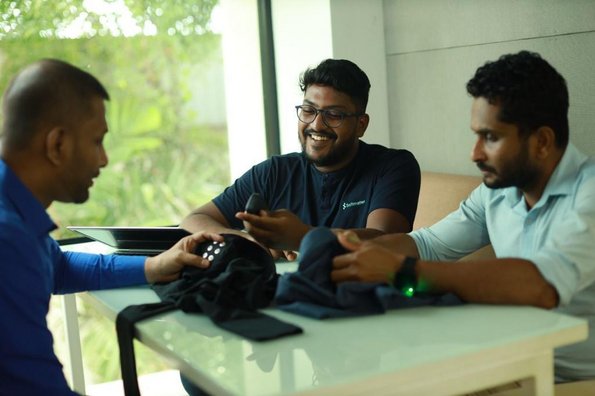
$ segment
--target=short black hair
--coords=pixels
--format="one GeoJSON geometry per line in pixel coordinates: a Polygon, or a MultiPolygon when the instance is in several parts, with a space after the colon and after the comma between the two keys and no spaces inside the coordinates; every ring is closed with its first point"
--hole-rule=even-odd
{"type": "Polygon", "coordinates": [[[508,54],[501,56],[498,60],[489,62],[478,68],[474,76],[467,84],[467,92],[475,98],[482,97],[487,99],[489,103],[501,105],[499,117],[501,121],[517,125],[521,134],[527,133],[543,126],[551,127],[555,134],[557,147],[563,148],[567,146],[569,138],[568,113],[569,102],[567,85],[565,79],[546,61],[537,52],[521,51],[515,54],[508,54]]]}
{"type": "Polygon", "coordinates": [[[78,117],[91,110],[91,99],[98,97],[109,101],[109,94],[102,84],[91,74],[63,61],[55,59],[43,59],[24,68],[12,79],[3,96],[4,123],[2,133],[3,145],[10,149],[24,149],[40,127],[46,124],[76,122],[78,117]]]}
{"type": "Polygon", "coordinates": [[[311,85],[318,85],[329,86],[340,92],[344,93],[350,96],[358,108],[359,112],[365,112],[367,104],[370,87],[370,82],[366,74],[354,63],[345,59],[326,59],[314,68],[308,68],[300,77],[300,87],[303,93],[311,85]]]}

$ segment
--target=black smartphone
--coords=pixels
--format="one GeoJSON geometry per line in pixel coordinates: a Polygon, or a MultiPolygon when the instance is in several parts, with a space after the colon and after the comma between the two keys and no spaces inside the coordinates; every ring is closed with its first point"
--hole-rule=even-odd
{"type": "Polygon", "coordinates": [[[259,214],[261,210],[269,210],[268,204],[264,199],[259,193],[252,193],[247,202],[245,207],[245,211],[252,214],[259,214]]]}

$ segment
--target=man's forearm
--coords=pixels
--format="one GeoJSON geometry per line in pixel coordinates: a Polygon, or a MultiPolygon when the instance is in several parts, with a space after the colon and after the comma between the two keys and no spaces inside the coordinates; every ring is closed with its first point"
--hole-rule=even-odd
{"type": "MultiPolygon", "coordinates": [[[[336,234],[340,232],[350,231],[355,233],[361,241],[372,240],[376,241],[378,240],[382,240],[381,237],[387,237],[385,241],[393,241],[396,235],[401,235],[399,234],[388,234],[380,230],[371,228],[343,229],[335,228],[331,230],[336,234]]],[[[388,244],[394,245],[394,243],[390,242],[385,242],[388,244]]]]}
{"type": "Polygon", "coordinates": [[[417,268],[419,289],[423,291],[438,292],[452,292],[465,301],[475,303],[500,304],[529,305],[549,309],[554,308],[558,303],[558,297],[556,289],[544,279],[534,264],[527,260],[510,258],[506,259],[448,262],[418,261],[417,268]]]}
{"type": "MultiPolygon", "coordinates": [[[[477,303],[528,305],[550,309],[558,305],[558,297],[556,289],[545,280],[535,265],[527,260],[509,258],[511,259],[499,259],[472,261],[442,262],[419,260],[417,267],[420,291],[441,292],[452,292],[465,301],[477,303]]],[[[413,239],[407,234],[387,234],[370,240],[390,250],[408,256],[419,258],[419,253],[413,239]]]]}
{"type": "Polygon", "coordinates": [[[416,258],[420,256],[416,245],[414,241],[408,234],[402,233],[396,233],[392,234],[385,234],[375,238],[371,240],[371,241],[397,253],[416,258]]]}
{"type": "MultiPolygon", "coordinates": [[[[369,240],[386,234],[382,231],[376,229],[366,228],[362,228],[360,229],[349,229],[352,231],[356,233],[360,240],[369,240]]],[[[342,230],[340,231],[344,231],[346,230],[342,230]]]]}
{"type": "Polygon", "coordinates": [[[209,232],[218,233],[224,232],[229,230],[229,227],[219,222],[206,214],[198,213],[193,212],[185,218],[184,218],[180,224],[180,227],[185,229],[192,233],[200,231],[205,231],[209,232]]]}

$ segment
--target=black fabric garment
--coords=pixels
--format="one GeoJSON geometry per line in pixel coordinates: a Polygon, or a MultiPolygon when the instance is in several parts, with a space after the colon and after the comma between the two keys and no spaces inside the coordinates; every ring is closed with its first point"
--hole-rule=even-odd
{"type": "Polygon", "coordinates": [[[122,375],[126,396],[139,394],[133,348],[134,324],[138,321],[171,310],[180,309],[187,313],[196,312],[205,314],[218,326],[226,330],[253,340],[262,341],[302,333],[301,328],[261,313],[256,310],[267,307],[273,299],[278,277],[273,259],[267,251],[255,243],[236,235],[224,234],[224,243],[207,241],[197,248],[197,254],[206,256],[211,262],[211,266],[206,269],[191,267],[186,268],[178,280],[165,284],[157,284],[152,286],[161,299],[162,303],[135,305],[127,307],[118,314],[116,320],[122,375]]]}
{"type": "Polygon", "coordinates": [[[156,303],[130,306],[121,311],[116,318],[116,329],[118,341],[121,371],[125,395],[140,395],[140,392],[137,379],[137,373],[134,350],[133,341],[135,335],[134,330],[134,324],[143,319],[154,316],[158,314],[172,310],[172,303],[156,303]]]}
{"type": "Polygon", "coordinates": [[[337,284],[332,283],[330,276],[332,265],[332,258],[346,252],[330,229],[321,227],[312,230],[305,235],[300,246],[300,259],[298,271],[293,273],[284,274],[279,278],[275,299],[279,309],[301,315],[319,319],[384,313],[387,309],[405,308],[432,305],[457,305],[463,302],[453,294],[432,295],[428,294],[417,294],[412,297],[407,297],[398,290],[385,284],[376,283],[344,282],[337,284]]]}

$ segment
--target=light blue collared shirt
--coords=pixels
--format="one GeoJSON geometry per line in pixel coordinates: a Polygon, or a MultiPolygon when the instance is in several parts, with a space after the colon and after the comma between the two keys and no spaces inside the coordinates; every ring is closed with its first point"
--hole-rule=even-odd
{"type": "Polygon", "coordinates": [[[514,187],[498,189],[490,189],[483,184],[476,188],[458,209],[431,227],[418,230],[410,233],[416,244],[421,258],[427,260],[455,260],[491,243],[498,258],[521,258],[533,262],[546,280],[557,289],[560,301],[556,311],[589,320],[590,333],[587,341],[556,350],[555,374],[557,379],[562,381],[595,378],[595,158],[587,157],[570,143],[551,177],[539,201],[528,211],[521,191],[514,187]]]}

